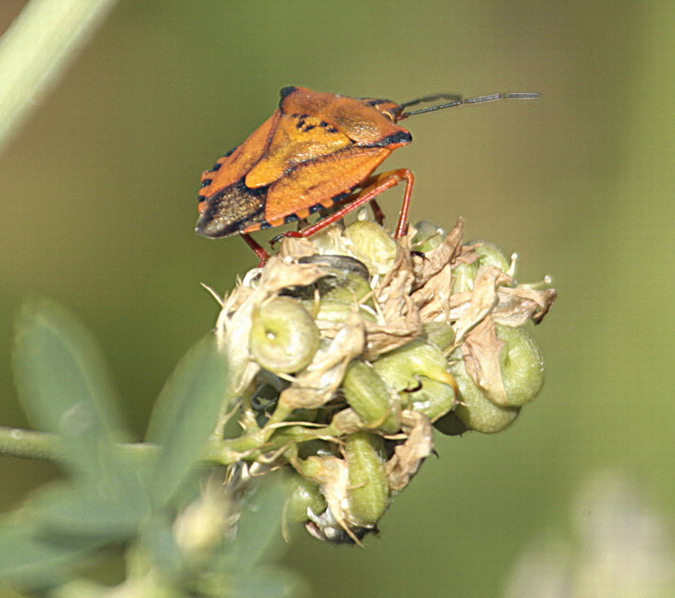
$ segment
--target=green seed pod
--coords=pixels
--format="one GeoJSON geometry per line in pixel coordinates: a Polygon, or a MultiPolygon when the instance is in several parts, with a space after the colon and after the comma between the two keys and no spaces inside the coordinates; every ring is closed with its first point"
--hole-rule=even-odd
{"type": "Polygon", "coordinates": [[[417,339],[395,350],[388,353],[374,362],[373,366],[387,384],[399,392],[416,388],[419,384],[419,377],[424,376],[432,380],[444,383],[452,387],[455,383],[452,375],[448,372],[446,358],[437,346],[421,339],[417,339]]]}
{"type": "Polygon", "coordinates": [[[454,388],[444,383],[433,380],[421,375],[419,379],[420,388],[413,392],[408,393],[409,400],[411,401],[413,410],[425,414],[433,423],[437,420],[452,410],[456,403],[456,400],[454,388]]]}
{"type": "Polygon", "coordinates": [[[319,282],[319,287],[322,299],[329,299],[341,301],[351,304],[361,301],[365,297],[372,292],[372,290],[367,280],[355,273],[347,273],[343,272],[338,276],[322,278],[319,282]]]}
{"type": "Polygon", "coordinates": [[[249,349],[254,360],[263,368],[275,373],[292,373],[303,369],[310,363],[319,346],[320,337],[318,328],[309,313],[300,302],[289,297],[277,297],[259,306],[254,312],[249,342],[249,349]]]}
{"type": "Polygon", "coordinates": [[[501,431],[513,423],[520,411],[520,407],[502,407],[495,405],[475,383],[466,371],[463,360],[458,360],[450,366],[459,387],[461,403],[455,407],[454,412],[466,427],[484,433],[493,433],[501,431]]]}
{"type": "Polygon", "coordinates": [[[502,251],[494,244],[484,241],[471,241],[468,245],[477,245],[475,250],[481,257],[479,261],[479,265],[485,265],[497,267],[504,272],[508,271],[510,267],[510,263],[502,251]]]}
{"type": "Polygon", "coordinates": [[[424,324],[424,332],[427,340],[443,351],[452,346],[455,340],[455,333],[453,328],[446,322],[428,322],[424,324]]]}
{"type": "MultiPolygon", "coordinates": [[[[369,282],[370,276],[368,269],[364,263],[352,257],[343,255],[316,254],[301,258],[298,262],[319,264],[324,267],[327,274],[315,283],[322,300],[327,299],[341,301],[350,305],[356,302],[360,302],[372,292],[369,282]]],[[[367,302],[373,306],[372,300],[367,302]]]]}
{"type": "Polygon", "coordinates": [[[522,327],[515,328],[497,325],[496,334],[505,344],[500,356],[502,379],[506,392],[507,401],[509,406],[520,406],[530,401],[539,393],[544,381],[544,366],[542,356],[535,342],[529,333],[522,327]]]}
{"type": "Polygon", "coordinates": [[[397,250],[397,243],[387,234],[383,228],[374,222],[365,220],[361,220],[350,224],[345,230],[345,235],[352,243],[352,250],[356,257],[366,264],[371,274],[385,274],[390,270],[396,258],[397,250]]]}
{"type": "Polygon", "coordinates": [[[444,229],[433,223],[428,221],[421,221],[414,225],[416,232],[412,240],[412,248],[417,251],[424,253],[429,253],[438,247],[448,234],[444,229]]]}
{"type": "Polygon", "coordinates": [[[311,481],[303,478],[297,474],[291,473],[288,482],[290,489],[284,508],[284,518],[286,522],[301,523],[308,521],[309,517],[308,513],[319,514],[325,511],[327,505],[318,485],[311,481]]]}
{"type": "MultiPolygon", "coordinates": [[[[347,302],[330,298],[322,298],[319,304],[315,317],[318,322],[320,320],[325,322],[344,323],[354,310],[354,302],[347,302]]],[[[374,312],[363,306],[359,306],[359,315],[365,319],[372,322],[376,321],[376,316],[374,312]]],[[[316,309],[315,301],[302,301],[308,311],[316,309]]]]}
{"type": "Polygon", "coordinates": [[[394,402],[394,397],[382,379],[374,369],[362,361],[351,361],[342,383],[345,397],[349,405],[358,415],[368,428],[377,428],[388,434],[397,432],[400,428],[400,423],[398,417],[399,406],[394,402]]]}
{"type": "Polygon", "coordinates": [[[453,280],[452,283],[452,294],[470,291],[473,289],[473,283],[476,277],[477,270],[478,268],[477,263],[468,264],[464,263],[459,263],[453,268],[452,273],[453,280]]]}
{"type": "Polygon", "coordinates": [[[349,505],[350,523],[367,528],[373,528],[385,513],[389,500],[389,489],[385,466],[383,443],[382,438],[369,432],[357,432],[346,436],[344,449],[349,471],[349,505]]]}

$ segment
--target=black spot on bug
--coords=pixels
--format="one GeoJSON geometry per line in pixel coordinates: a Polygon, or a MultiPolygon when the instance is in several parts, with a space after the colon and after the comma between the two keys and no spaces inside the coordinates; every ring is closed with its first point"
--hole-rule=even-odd
{"type": "Polygon", "coordinates": [[[284,217],[284,223],[288,224],[289,223],[297,221],[299,218],[297,214],[294,213],[284,217]]]}
{"type": "Polygon", "coordinates": [[[327,209],[321,204],[315,204],[309,208],[310,213],[312,214],[323,209],[327,209]]]}
{"type": "Polygon", "coordinates": [[[286,86],[280,90],[280,94],[281,100],[285,99],[287,97],[296,91],[297,91],[297,87],[293,86],[286,86]]]}
{"type": "MultiPolygon", "coordinates": [[[[237,145],[231,149],[222,156],[222,158],[226,158],[228,157],[238,149],[239,145],[237,145]]],[[[218,168],[221,166],[217,163],[218,168]]]]}
{"type": "Polygon", "coordinates": [[[201,188],[208,186],[213,182],[213,180],[209,178],[205,178],[207,179],[203,179],[201,183],[201,188]]]}
{"type": "Polygon", "coordinates": [[[392,134],[378,142],[375,146],[380,147],[386,147],[390,145],[401,143],[408,143],[412,142],[412,135],[407,131],[399,131],[399,132],[392,134]]]}

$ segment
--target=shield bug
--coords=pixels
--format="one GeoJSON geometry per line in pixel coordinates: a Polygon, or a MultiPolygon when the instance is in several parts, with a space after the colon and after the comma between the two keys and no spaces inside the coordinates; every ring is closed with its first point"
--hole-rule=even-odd
{"type": "Polygon", "coordinates": [[[396,123],[413,115],[464,105],[507,99],[536,99],[537,93],[500,93],[465,99],[451,94],[434,95],[399,104],[386,99],[354,98],[296,87],[286,87],[281,90],[278,109],[245,141],[219,159],[211,169],[203,173],[199,198],[197,233],[214,239],[240,233],[263,261],[268,257],[267,252],[250,237],[249,233],[306,218],[314,212],[321,211],[323,217],[315,223],[288,235],[308,237],[371,201],[376,218],[381,221],[384,216],[374,200],[382,192],[405,181],[406,187],[395,233],[396,238],[405,234],[414,178],[411,170],[403,168],[373,175],[374,171],[394,150],[412,142],[411,133],[396,123]],[[414,110],[407,110],[412,106],[439,101],[443,102],[414,110]]]}

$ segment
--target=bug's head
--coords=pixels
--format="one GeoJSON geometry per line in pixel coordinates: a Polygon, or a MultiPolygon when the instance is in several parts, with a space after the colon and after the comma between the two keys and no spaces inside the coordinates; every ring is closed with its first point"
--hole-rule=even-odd
{"type": "Polygon", "coordinates": [[[390,100],[383,99],[362,98],[361,101],[368,106],[374,108],[394,123],[395,122],[399,121],[404,110],[404,106],[398,104],[390,100]]]}

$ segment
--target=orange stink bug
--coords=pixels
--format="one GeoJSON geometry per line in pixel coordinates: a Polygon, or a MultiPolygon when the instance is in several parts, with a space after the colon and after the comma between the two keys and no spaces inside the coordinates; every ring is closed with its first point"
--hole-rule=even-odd
{"type": "Polygon", "coordinates": [[[239,232],[263,261],[268,257],[267,252],[250,237],[249,233],[265,228],[277,227],[292,221],[303,220],[316,211],[322,211],[322,218],[314,224],[287,235],[309,237],[368,202],[372,202],[376,218],[382,220],[383,214],[373,199],[386,190],[405,180],[406,187],[395,235],[397,239],[406,233],[408,213],[414,180],[411,170],[399,169],[373,176],[376,168],[396,149],[413,141],[410,132],[396,123],[417,114],[463,105],[507,99],[533,99],[539,96],[535,93],[502,93],[464,99],[457,95],[439,94],[400,104],[385,99],[355,98],[290,86],[282,89],[278,109],[245,141],[219,159],[211,169],[202,174],[197,232],[206,237],[226,237],[239,232]],[[411,111],[405,110],[411,106],[445,99],[447,102],[411,111]]]}

